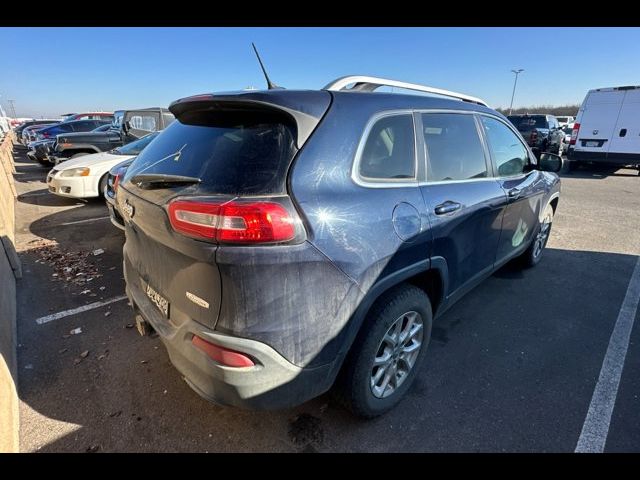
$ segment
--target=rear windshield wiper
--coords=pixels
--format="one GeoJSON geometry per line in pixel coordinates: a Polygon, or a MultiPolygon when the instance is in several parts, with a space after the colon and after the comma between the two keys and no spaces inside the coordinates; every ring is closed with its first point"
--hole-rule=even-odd
{"type": "Polygon", "coordinates": [[[138,174],[131,178],[131,182],[135,184],[140,188],[146,189],[163,188],[169,187],[175,185],[184,185],[197,184],[201,182],[201,179],[194,177],[178,175],[164,174],[138,174]]]}

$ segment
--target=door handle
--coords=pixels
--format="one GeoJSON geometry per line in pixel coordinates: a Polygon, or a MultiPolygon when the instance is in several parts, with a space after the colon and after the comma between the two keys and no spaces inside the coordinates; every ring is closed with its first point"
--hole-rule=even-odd
{"type": "Polygon", "coordinates": [[[451,213],[460,209],[462,206],[459,202],[447,201],[435,207],[434,211],[436,215],[442,215],[451,213]]]}
{"type": "Polygon", "coordinates": [[[624,128],[620,130],[619,135],[621,137],[622,137],[626,136],[627,130],[628,129],[624,128]]]}
{"type": "Polygon", "coordinates": [[[507,191],[507,193],[509,198],[514,199],[518,198],[519,197],[521,193],[521,189],[517,188],[513,188],[507,191]]]}

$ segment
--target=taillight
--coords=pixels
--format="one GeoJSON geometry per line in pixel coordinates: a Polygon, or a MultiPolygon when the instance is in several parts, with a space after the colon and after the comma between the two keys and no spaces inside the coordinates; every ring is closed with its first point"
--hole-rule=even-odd
{"type": "Polygon", "coordinates": [[[172,227],[178,232],[196,238],[227,243],[255,244],[264,243],[276,243],[289,241],[295,238],[296,232],[297,215],[291,213],[281,204],[270,201],[236,201],[218,202],[187,200],[174,200],[168,206],[169,216],[172,227]]]}
{"type": "Polygon", "coordinates": [[[222,347],[209,342],[195,335],[192,338],[192,343],[195,347],[204,352],[215,361],[223,365],[231,367],[250,367],[255,365],[254,361],[245,354],[222,347]]]}
{"type": "Polygon", "coordinates": [[[122,174],[118,172],[115,176],[113,183],[112,190],[113,188],[114,194],[117,190],[117,189],[120,179],[121,175],[122,174]]]}
{"type": "Polygon", "coordinates": [[[127,168],[127,167],[124,166],[119,168],[115,171],[115,173],[112,185],[112,189],[114,193],[116,192],[120,181],[126,172],[127,168]]]}
{"type": "Polygon", "coordinates": [[[570,140],[569,144],[571,145],[575,145],[580,127],[580,124],[578,123],[574,123],[574,126],[572,131],[570,140]]]}

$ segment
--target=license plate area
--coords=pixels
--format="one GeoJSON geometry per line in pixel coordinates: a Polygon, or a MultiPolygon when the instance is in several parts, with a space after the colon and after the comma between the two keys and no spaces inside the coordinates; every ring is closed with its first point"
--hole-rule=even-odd
{"type": "Polygon", "coordinates": [[[165,318],[169,318],[169,309],[170,305],[168,300],[161,295],[152,287],[147,283],[141,280],[142,287],[145,294],[156,307],[162,313],[165,318]]]}
{"type": "Polygon", "coordinates": [[[581,143],[582,147],[591,148],[599,148],[603,146],[606,142],[606,140],[602,140],[595,139],[591,140],[581,140],[581,143]]]}

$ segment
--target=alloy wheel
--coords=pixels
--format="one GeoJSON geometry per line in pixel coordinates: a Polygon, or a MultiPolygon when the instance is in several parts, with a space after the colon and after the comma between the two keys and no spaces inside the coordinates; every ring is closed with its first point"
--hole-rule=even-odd
{"type": "Polygon", "coordinates": [[[391,395],[404,383],[416,362],[423,340],[423,320],[420,314],[414,311],[409,311],[397,318],[386,332],[378,347],[371,369],[370,385],[373,395],[378,398],[385,398],[391,395]]]}
{"type": "Polygon", "coordinates": [[[534,258],[537,258],[541,253],[547,243],[550,232],[552,221],[553,216],[552,212],[548,211],[540,224],[540,228],[537,235],[536,235],[533,253],[534,258]]]}

